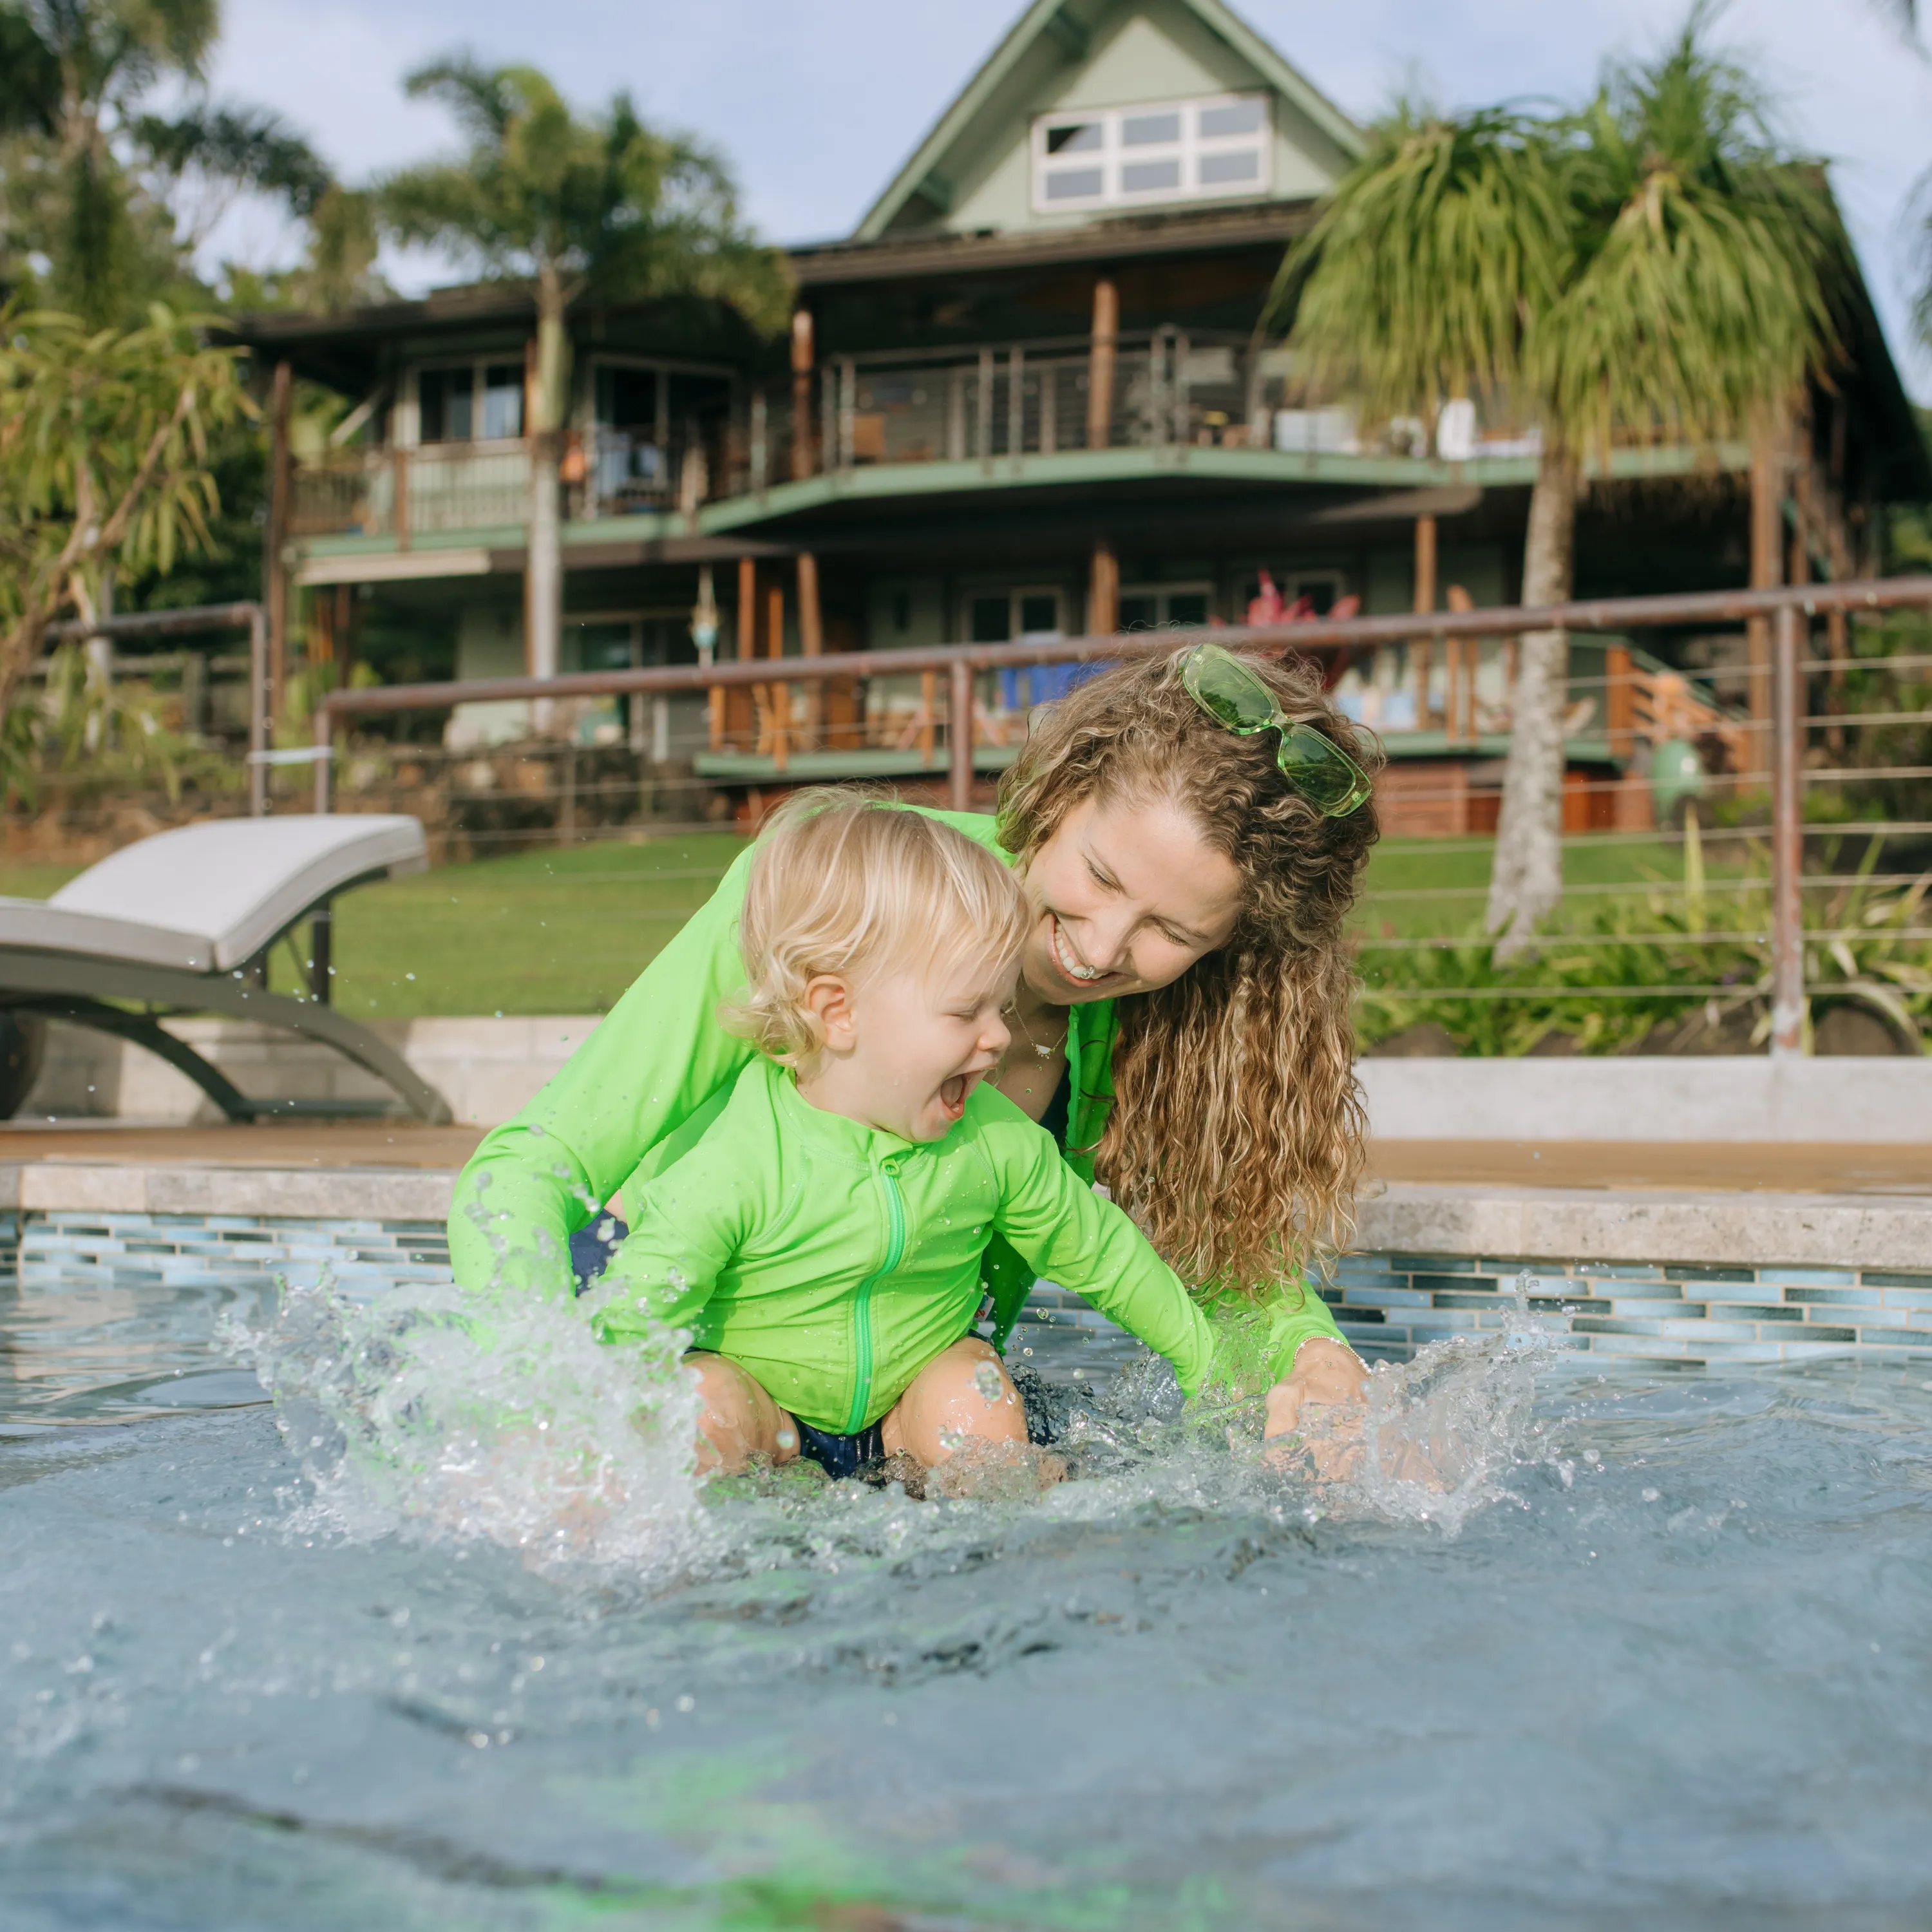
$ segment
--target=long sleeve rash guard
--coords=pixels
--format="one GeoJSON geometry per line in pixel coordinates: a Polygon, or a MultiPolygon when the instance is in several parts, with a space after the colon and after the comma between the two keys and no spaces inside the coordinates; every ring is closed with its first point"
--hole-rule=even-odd
{"type": "MultiPolygon", "coordinates": [[[[736,931],[752,858],[748,849],[560,1071],[513,1120],[488,1135],[458,1180],[448,1226],[455,1278],[472,1290],[494,1286],[568,1297],[572,1289],[567,1238],[614,1200],[631,1225],[640,1226],[656,1182],[722,1113],[754,1050],[719,1024],[718,1007],[745,990],[736,931]]],[[[1282,1375],[1302,1343],[1318,1336],[1341,1340],[1324,1302],[1298,1282],[1256,1304],[1241,1295],[1196,1291],[1216,1330],[1239,1329],[1252,1339],[1254,1374],[1282,1375]]],[[[1113,1004],[1103,1000],[1071,1007],[1067,1052],[1072,1084],[1066,1163],[1083,1182],[1094,1178],[1090,1150],[1100,1140],[1112,1100],[1113,1004]]],[[[1023,1302],[1035,1271],[1003,1235],[989,1231],[983,1274],[993,1290],[1002,1336],[1023,1302]]],[[[933,814],[1003,856],[990,815],[939,813],[933,814]]]]}

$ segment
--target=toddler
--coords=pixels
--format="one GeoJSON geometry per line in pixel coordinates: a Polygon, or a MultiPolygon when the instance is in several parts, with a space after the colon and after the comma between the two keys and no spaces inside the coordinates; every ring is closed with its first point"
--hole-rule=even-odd
{"type": "Polygon", "coordinates": [[[928,816],[834,791],[798,794],[773,816],[758,843],[739,931],[748,992],[724,1017],[760,1048],[697,1143],[654,1180],[604,1274],[609,1292],[593,1317],[600,1337],[614,1342],[655,1322],[687,1330],[702,1392],[700,1466],[736,1470],[756,1456],[782,1465],[803,1454],[839,1477],[882,1458],[908,1454],[928,1468],[968,1442],[1024,1444],[1026,1421],[1016,1388],[992,1348],[970,1331],[982,1299],[981,1259],[991,1232],[1001,1233],[1036,1271],[1077,1292],[1172,1362],[1190,1394],[1205,1378],[1213,1350],[1208,1324],[1175,1276],[1124,1214],[1077,1178],[1048,1134],[987,1082],[1010,1042],[1005,1021],[1030,918],[1020,889],[998,857],[928,816]]]}

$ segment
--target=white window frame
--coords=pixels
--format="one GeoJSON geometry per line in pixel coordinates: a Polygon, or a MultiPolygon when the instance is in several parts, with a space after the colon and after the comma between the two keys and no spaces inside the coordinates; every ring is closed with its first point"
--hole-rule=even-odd
{"type": "Polygon", "coordinates": [[[430,358],[410,366],[408,379],[410,446],[422,448],[514,448],[521,445],[527,432],[529,400],[526,374],[522,382],[519,433],[514,437],[487,438],[476,434],[466,440],[442,438],[431,444],[423,440],[420,381],[424,374],[466,368],[472,373],[472,422],[479,428],[483,396],[486,392],[485,371],[490,368],[518,366],[519,358],[506,352],[477,356],[430,358]]]}
{"type": "Polygon", "coordinates": [[[1008,603],[1008,643],[1065,637],[1068,597],[1065,585],[1034,583],[1016,586],[994,583],[963,588],[960,592],[960,621],[958,627],[962,634],[970,629],[972,605],[976,602],[1005,597],[1008,603]],[[1023,601],[1030,598],[1052,598],[1055,606],[1055,625],[1044,631],[1023,631],[1019,628],[1023,601]]]}
{"type": "Polygon", "coordinates": [[[1212,622],[1216,608],[1216,586],[1210,580],[1123,584],[1118,595],[1122,607],[1130,597],[1154,599],[1156,608],[1156,628],[1202,628],[1212,622]],[[1175,624],[1170,614],[1172,599],[1177,596],[1198,596],[1205,598],[1207,611],[1202,626],[1181,626],[1175,624]]]}
{"type": "Polygon", "coordinates": [[[1034,212],[1043,214],[1192,202],[1256,199],[1271,191],[1274,136],[1270,97],[1264,92],[1219,94],[1089,110],[1072,109],[1036,117],[1031,128],[1031,205],[1034,212]],[[1251,102],[1262,110],[1259,129],[1229,136],[1207,136],[1199,132],[1202,113],[1251,102]],[[1200,169],[1205,158],[1251,151],[1258,154],[1257,172],[1241,182],[1202,182],[1200,169]],[[1127,122],[1167,113],[1178,115],[1180,124],[1179,139],[1169,143],[1126,145],[1124,137],[1127,122]],[[1172,158],[1180,163],[1179,185],[1135,190],[1122,185],[1128,165],[1172,158]],[[1102,135],[1099,148],[1048,154],[1048,130],[1077,122],[1098,125],[1102,135]],[[1097,169],[1102,181],[1098,191],[1088,195],[1048,196],[1049,175],[1085,166],[1097,169]]]}

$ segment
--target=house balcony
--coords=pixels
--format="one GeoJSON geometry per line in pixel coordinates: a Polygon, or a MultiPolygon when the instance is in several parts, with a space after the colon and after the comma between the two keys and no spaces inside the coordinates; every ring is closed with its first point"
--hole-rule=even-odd
{"type": "MultiPolygon", "coordinates": [[[[623,519],[637,538],[749,536],[756,526],[838,500],[1190,477],[1244,484],[1403,490],[1448,484],[1524,488],[1533,482],[1538,459],[1534,434],[1506,420],[1482,422],[1468,403],[1450,406],[1431,436],[1420,422],[1359,422],[1350,411],[1310,400],[1282,351],[1256,348],[1250,338],[1166,329],[1120,337],[1110,349],[1084,337],[831,357],[820,362],[809,381],[810,410],[795,415],[790,390],[740,389],[728,410],[668,430],[597,423],[569,431],[560,471],[566,553],[623,519]]],[[[350,449],[295,466],[290,534],[309,551],[520,544],[530,515],[528,441],[516,439],[350,449]]],[[[1707,452],[1636,444],[1612,451],[1607,473],[1630,478],[1682,474],[1709,460],[1707,452]]],[[[1717,452],[1718,467],[1744,468],[1747,452],[1717,452]]]]}
{"type": "MultiPolygon", "coordinates": [[[[531,456],[529,440],[514,439],[353,450],[295,466],[290,530],[295,538],[378,538],[404,549],[456,536],[520,532],[529,522],[531,504],[531,456]]],[[[707,500],[708,452],[701,443],[656,442],[645,433],[601,426],[568,437],[562,460],[562,514],[572,521],[662,514],[707,500]]]]}

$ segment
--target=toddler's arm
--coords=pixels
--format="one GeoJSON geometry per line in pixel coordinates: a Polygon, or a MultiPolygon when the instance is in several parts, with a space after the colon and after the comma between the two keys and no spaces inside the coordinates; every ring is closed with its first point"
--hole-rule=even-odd
{"type": "Polygon", "coordinates": [[[731,867],[711,898],[682,928],[567,1063],[513,1120],[490,1132],[458,1178],[448,1228],[455,1278],[471,1290],[496,1284],[568,1296],[568,1236],[593,1217],[590,1204],[609,1200],[645,1154],[734,1080],[752,1056],[749,1044],[722,1030],[716,1018],[718,1004],[742,985],[742,969],[734,937],[750,861],[749,849],[731,867]]]}
{"type": "Polygon", "coordinates": [[[1121,1210],[1099,1196],[1070,1168],[1049,1136],[1014,1111],[1014,1119],[989,1122],[982,1137],[999,1175],[1002,1199],[994,1219],[996,1227],[1040,1274],[1077,1292],[1173,1364],[1184,1392],[1192,1396],[1206,1379],[1214,1352],[1211,1330],[1180,1282],[1121,1210]]]}
{"type": "Polygon", "coordinates": [[[747,1232],[747,1193],[741,1178],[722,1171],[715,1148],[702,1142],[646,1190],[629,1234],[617,1249],[599,1285],[610,1292],[592,1319],[594,1331],[605,1342],[644,1331],[654,1325],[687,1328],[710,1298],[721,1274],[740,1250],[747,1232]]]}

